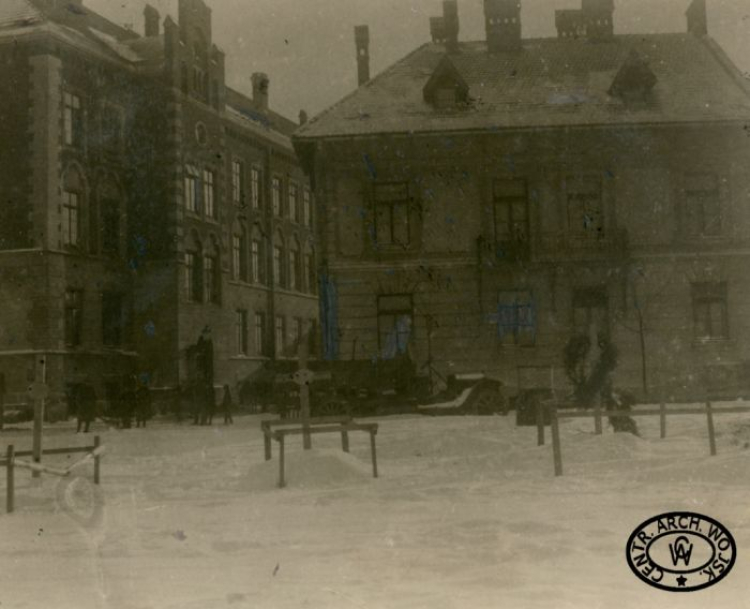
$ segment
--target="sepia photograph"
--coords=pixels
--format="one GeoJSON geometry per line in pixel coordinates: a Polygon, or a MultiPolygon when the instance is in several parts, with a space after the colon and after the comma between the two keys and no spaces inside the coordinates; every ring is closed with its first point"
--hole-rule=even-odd
{"type": "Polygon", "coordinates": [[[750,609],[750,75],[750,0],[0,0],[0,609],[750,609]]]}

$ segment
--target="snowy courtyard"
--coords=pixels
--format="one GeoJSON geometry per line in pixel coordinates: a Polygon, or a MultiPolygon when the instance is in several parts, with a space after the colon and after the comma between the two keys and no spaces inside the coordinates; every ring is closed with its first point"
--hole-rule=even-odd
{"type": "MultiPolygon", "coordinates": [[[[658,416],[637,420],[643,436],[593,434],[593,420],[562,420],[561,431],[565,476],[554,478],[551,445],[537,447],[535,428],[516,428],[514,417],[391,417],[379,419],[378,450],[379,479],[372,478],[367,434],[351,434],[351,455],[342,453],[337,435],[313,436],[314,451],[304,453],[300,436],[287,441],[287,488],[277,489],[278,447],[274,445],[274,460],[265,463],[259,416],[237,417],[234,426],[197,427],[155,421],[147,430],[95,429],[108,449],[102,465],[102,487],[94,493],[89,465],[80,472],[88,477],[63,481],[48,475],[38,484],[27,471],[16,470],[16,514],[0,514],[0,608],[214,609],[219,607],[284,609],[371,608],[665,608],[750,608],[750,448],[750,422],[745,414],[716,416],[718,457],[709,457],[705,416],[670,417],[668,438],[660,441],[658,416]],[[739,559],[730,575],[716,586],[689,594],[675,594],[650,588],[632,574],[624,557],[629,533],[650,517],[677,509],[698,512],[719,520],[735,535],[739,559]]],[[[73,424],[57,424],[45,429],[45,448],[91,443],[91,437],[75,434],[73,424]]],[[[26,450],[32,441],[28,427],[2,432],[0,443],[26,450]]],[[[46,457],[46,462],[65,464],[66,457],[46,457]]],[[[4,467],[0,491],[5,494],[4,467]]]]}

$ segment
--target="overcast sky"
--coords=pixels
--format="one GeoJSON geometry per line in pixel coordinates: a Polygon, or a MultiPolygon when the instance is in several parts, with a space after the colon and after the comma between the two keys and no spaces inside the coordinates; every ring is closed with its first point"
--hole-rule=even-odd
{"type": "MultiPolygon", "coordinates": [[[[429,16],[442,14],[441,0],[207,0],[213,11],[215,43],[226,52],[229,85],[246,93],[251,91],[250,75],[258,70],[268,73],[271,80],[271,106],[294,120],[302,107],[313,116],[356,88],[356,60],[352,28],[359,24],[369,24],[371,33],[372,74],[376,74],[424,42],[429,40],[429,16]]],[[[618,33],[683,32],[686,28],[684,13],[690,0],[616,0],[615,26],[618,33]]],[[[709,31],[744,72],[750,72],[750,0],[708,0],[709,31]]],[[[523,37],[554,36],[554,9],[580,7],[580,0],[522,0],[523,37]]],[[[146,0],[84,0],[86,5],[118,23],[128,24],[139,33],[143,32],[142,12],[146,0]]],[[[458,0],[462,40],[484,39],[482,0],[458,0]]],[[[168,13],[177,18],[177,0],[150,0],[165,18],[168,13]]]]}

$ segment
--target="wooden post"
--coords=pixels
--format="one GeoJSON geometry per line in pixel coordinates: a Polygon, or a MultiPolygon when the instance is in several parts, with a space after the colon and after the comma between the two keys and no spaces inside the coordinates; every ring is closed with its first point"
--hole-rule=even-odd
{"type": "Polygon", "coordinates": [[[264,450],[265,460],[267,461],[272,459],[272,446],[271,442],[272,442],[270,434],[271,432],[270,428],[266,428],[265,425],[262,429],[264,437],[264,450]]]}
{"type": "Polygon", "coordinates": [[[711,456],[716,456],[717,452],[716,446],[715,435],[712,406],[710,401],[707,401],[706,404],[707,422],[710,448],[710,452],[711,456]]]}
{"type": "Polygon", "coordinates": [[[543,446],[545,443],[544,416],[544,405],[540,399],[536,404],[536,414],[537,436],[537,440],[538,446],[543,446]]]}
{"type": "Polygon", "coordinates": [[[284,488],[285,486],[284,466],[285,452],[284,448],[285,446],[284,442],[285,438],[283,434],[279,434],[279,488],[284,488]]]}
{"type": "Polygon", "coordinates": [[[553,447],[553,456],[555,476],[562,476],[563,474],[561,446],[559,431],[559,424],[556,407],[553,403],[551,407],[551,428],[553,447]]]}
{"type": "Polygon", "coordinates": [[[602,399],[600,395],[595,401],[595,435],[602,435],[603,431],[602,420],[602,405],[601,403],[602,399]]]}
{"type": "MultiPolygon", "coordinates": [[[[45,399],[37,394],[35,390],[35,394],[32,398],[34,403],[33,446],[32,445],[33,456],[33,463],[41,463],[42,454],[43,450],[42,445],[42,438],[45,404],[45,399]]],[[[44,384],[46,380],[46,359],[37,360],[37,366],[35,366],[35,386],[44,384]]],[[[41,476],[41,471],[32,470],[32,478],[38,478],[41,476]]]]}
{"type": "Polygon", "coordinates": [[[665,440],[667,431],[666,426],[666,406],[664,402],[660,402],[660,438],[665,440]]]}
{"type": "Polygon", "coordinates": [[[0,432],[2,432],[4,428],[4,415],[5,395],[6,391],[5,386],[5,377],[4,373],[0,373],[0,432]]]}
{"type": "MultiPolygon", "coordinates": [[[[301,382],[299,385],[300,407],[300,415],[302,419],[303,429],[303,446],[306,451],[312,449],[309,418],[310,420],[310,410],[309,387],[308,382],[301,382]]],[[[298,370],[303,371],[307,371],[308,356],[307,351],[307,334],[300,339],[298,346],[298,370]]]]}
{"type": "Polygon", "coordinates": [[[349,440],[348,431],[342,429],[341,436],[342,446],[342,450],[348,454],[350,450],[349,445],[349,440]]]}
{"type": "MultiPolygon", "coordinates": [[[[99,486],[101,477],[101,456],[97,453],[94,458],[94,484],[99,486]]],[[[94,436],[94,446],[95,452],[101,445],[101,440],[99,435],[94,436]]]]}
{"type": "Polygon", "coordinates": [[[373,472],[373,477],[378,478],[377,456],[376,449],[376,442],[375,440],[376,432],[373,428],[370,431],[370,437],[371,449],[373,472]]]}
{"type": "Polygon", "coordinates": [[[14,509],[14,464],[15,452],[13,444],[7,447],[6,458],[6,511],[8,514],[13,513],[14,509]]]}

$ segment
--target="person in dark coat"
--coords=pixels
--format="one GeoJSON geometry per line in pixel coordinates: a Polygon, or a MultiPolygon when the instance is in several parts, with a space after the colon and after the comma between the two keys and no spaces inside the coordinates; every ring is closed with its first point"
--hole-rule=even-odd
{"type": "Polygon", "coordinates": [[[96,415],[96,405],[97,397],[94,389],[89,383],[84,383],[79,387],[77,399],[78,413],[77,433],[81,432],[82,426],[84,429],[84,433],[89,433],[91,423],[94,419],[96,415]]]}
{"type": "Polygon", "coordinates": [[[136,427],[141,427],[145,428],[147,420],[152,417],[152,410],[151,395],[149,389],[146,385],[142,384],[137,388],[135,396],[135,409],[136,427]]]}
{"type": "Polygon", "coordinates": [[[228,384],[224,384],[224,393],[221,406],[224,417],[224,424],[233,424],[233,420],[231,412],[232,404],[232,398],[230,388],[228,384]]]}

